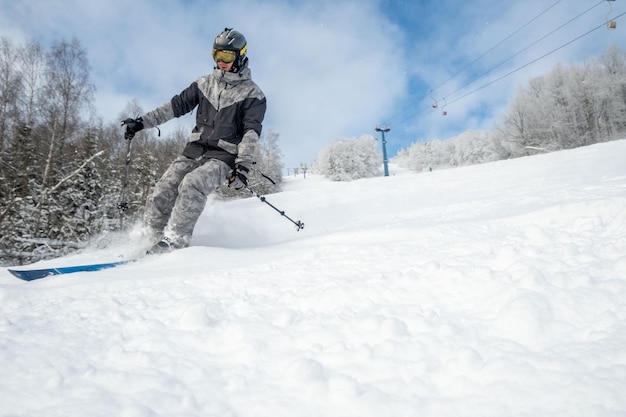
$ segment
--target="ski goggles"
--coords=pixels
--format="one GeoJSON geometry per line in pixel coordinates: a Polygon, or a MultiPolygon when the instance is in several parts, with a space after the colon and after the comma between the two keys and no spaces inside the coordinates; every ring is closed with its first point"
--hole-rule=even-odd
{"type": "Polygon", "coordinates": [[[215,62],[221,62],[219,61],[226,63],[226,64],[234,62],[236,59],[236,52],[231,50],[215,50],[215,48],[212,52],[212,56],[215,62]]]}

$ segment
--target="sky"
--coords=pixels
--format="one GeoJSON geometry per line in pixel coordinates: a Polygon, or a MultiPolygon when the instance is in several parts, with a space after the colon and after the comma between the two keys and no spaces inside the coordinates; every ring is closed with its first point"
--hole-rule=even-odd
{"type": "MultiPolygon", "coordinates": [[[[626,415],[626,170],[626,139],[560,152],[419,174],[392,168],[392,176],[337,183],[312,175],[285,178],[285,190],[266,199],[306,226],[301,231],[256,198],[209,204],[199,220],[191,247],[163,255],[148,256],[115,269],[45,278],[30,282],[20,281],[0,266],[0,416],[166,417],[353,417],[487,417],[614,417],[626,415]]],[[[110,245],[39,264],[53,266],[125,259],[141,249],[127,236],[110,236],[110,245]]]]}
{"type": "MultiPolygon", "coordinates": [[[[289,0],[148,0],[87,2],[80,0],[0,0],[0,35],[19,44],[33,39],[49,47],[54,41],[78,39],[87,52],[96,93],[96,110],[106,123],[135,115],[123,113],[132,99],[146,112],[167,101],[214,67],[210,55],[213,39],[225,27],[234,27],[248,38],[251,75],[267,95],[268,107],[263,131],[278,133],[286,169],[312,163],[323,146],[338,138],[357,138],[368,133],[380,139],[375,127],[389,127],[386,146],[390,157],[417,141],[450,138],[468,130],[490,130],[496,128],[514,93],[532,78],[548,73],[557,63],[578,64],[598,57],[611,45],[626,45],[624,1],[564,0],[532,0],[509,2],[490,0],[459,1],[335,0],[295,1],[289,0]],[[605,23],[616,18],[617,28],[610,31],[605,23]]],[[[193,114],[161,126],[165,132],[193,126],[193,114]]]]}

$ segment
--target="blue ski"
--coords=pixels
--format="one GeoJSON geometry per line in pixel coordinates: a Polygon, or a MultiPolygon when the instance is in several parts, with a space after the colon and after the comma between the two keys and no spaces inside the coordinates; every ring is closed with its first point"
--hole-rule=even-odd
{"type": "Polygon", "coordinates": [[[27,281],[32,281],[54,275],[68,274],[72,273],[81,272],[98,271],[104,269],[111,268],[128,263],[130,261],[120,261],[116,262],[71,266],[53,268],[33,269],[8,269],[9,272],[18,278],[27,281]]]}

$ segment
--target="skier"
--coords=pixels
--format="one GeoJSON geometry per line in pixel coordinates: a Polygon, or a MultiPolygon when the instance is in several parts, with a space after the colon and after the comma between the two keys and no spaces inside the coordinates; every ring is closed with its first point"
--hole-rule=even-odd
{"type": "Polygon", "coordinates": [[[131,140],[135,134],[145,128],[152,128],[197,109],[195,126],[181,156],[176,158],[156,184],[145,208],[143,232],[151,241],[152,248],[148,252],[161,253],[189,246],[194,227],[205,206],[208,195],[227,180],[229,187],[239,190],[246,188],[266,109],[266,101],[263,91],[252,81],[247,56],[247,41],[240,32],[226,27],[214,40],[212,54],[215,65],[213,72],[201,77],[180,93],[158,108],[135,119],[128,118],[121,123],[126,126],[125,138],[131,140]]]}

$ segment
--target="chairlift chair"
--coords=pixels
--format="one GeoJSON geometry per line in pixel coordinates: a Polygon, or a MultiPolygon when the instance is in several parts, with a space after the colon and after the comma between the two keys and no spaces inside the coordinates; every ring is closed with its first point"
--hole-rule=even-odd
{"type": "Polygon", "coordinates": [[[606,16],[606,20],[607,28],[610,29],[615,29],[617,24],[618,23],[614,20],[609,20],[609,16],[612,12],[612,6],[611,2],[616,0],[606,0],[608,4],[610,9],[606,16]]]}

